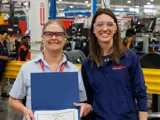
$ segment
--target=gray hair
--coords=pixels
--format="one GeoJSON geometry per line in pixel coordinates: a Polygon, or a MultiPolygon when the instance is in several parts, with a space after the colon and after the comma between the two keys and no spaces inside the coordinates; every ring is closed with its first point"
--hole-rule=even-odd
{"type": "Polygon", "coordinates": [[[58,20],[51,20],[47,22],[44,26],[42,30],[42,35],[45,31],[46,27],[52,24],[56,24],[59,25],[64,31],[66,35],[66,30],[63,24],[58,20]]]}

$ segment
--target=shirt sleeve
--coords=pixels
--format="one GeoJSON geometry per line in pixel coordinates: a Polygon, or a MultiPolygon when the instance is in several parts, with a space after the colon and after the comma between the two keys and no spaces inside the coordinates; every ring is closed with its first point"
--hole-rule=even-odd
{"type": "Polygon", "coordinates": [[[84,102],[87,101],[86,90],[85,92],[84,84],[82,79],[82,75],[80,69],[78,72],[79,86],[79,90],[80,98],[80,102],[84,102]]]}
{"type": "Polygon", "coordinates": [[[133,59],[132,58],[134,64],[133,65],[131,71],[132,69],[131,75],[131,79],[133,82],[133,93],[134,97],[138,100],[137,101],[138,110],[141,111],[145,112],[148,111],[147,102],[147,95],[146,91],[147,87],[145,85],[144,77],[141,66],[139,60],[138,56],[136,54],[133,59]]]}
{"type": "Polygon", "coordinates": [[[84,84],[86,91],[87,96],[88,100],[87,98],[87,103],[91,104],[92,106],[93,100],[93,92],[90,85],[89,80],[86,69],[85,68],[84,64],[82,64],[82,76],[84,84]]]}
{"type": "Polygon", "coordinates": [[[14,83],[10,92],[10,96],[16,99],[20,99],[21,100],[26,96],[27,90],[24,79],[24,71],[23,73],[24,70],[23,65],[14,83]]]}
{"type": "Polygon", "coordinates": [[[0,42],[0,56],[6,56],[5,53],[5,52],[4,48],[1,44],[0,42]]]}
{"type": "Polygon", "coordinates": [[[25,61],[25,51],[21,48],[19,52],[19,56],[21,61],[25,61]]]}

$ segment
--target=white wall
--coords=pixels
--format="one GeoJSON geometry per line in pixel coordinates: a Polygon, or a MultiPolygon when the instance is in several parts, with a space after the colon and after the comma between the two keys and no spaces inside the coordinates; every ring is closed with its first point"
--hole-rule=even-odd
{"type": "Polygon", "coordinates": [[[29,28],[31,32],[31,42],[33,43],[37,41],[40,41],[41,39],[41,34],[43,26],[43,25],[40,24],[40,5],[41,3],[44,4],[44,15],[45,19],[44,22],[46,23],[48,21],[49,11],[49,7],[48,0],[30,0],[30,4],[29,15],[29,28]]]}
{"type": "Polygon", "coordinates": [[[32,59],[36,57],[41,51],[40,50],[40,42],[38,43],[35,42],[37,41],[41,41],[42,29],[44,25],[41,25],[40,20],[40,10],[41,6],[40,8],[41,2],[44,6],[44,18],[45,16],[44,22],[45,24],[48,20],[49,12],[49,5],[48,0],[30,0],[29,18],[29,28],[31,35],[31,57],[32,59]]]}

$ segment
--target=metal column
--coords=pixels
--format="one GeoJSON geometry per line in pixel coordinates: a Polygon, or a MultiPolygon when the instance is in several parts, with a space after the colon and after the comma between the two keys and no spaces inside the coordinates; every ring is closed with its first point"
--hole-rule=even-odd
{"type": "Polygon", "coordinates": [[[50,0],[50,18],[51,20],[56,19],[56,0],[50,0]]]}
{"type": "Polygon", "coordinates": [[[42,29],[44,25],[48,20],[49,12],[48,7],[49,9],[48,0],[30,0],[29,16],[29,29],[31,33],[31,43],[36,43],[34,42],[39,41],[41,40],[42,30],[42,29]]]}
{"type": "Polygon", "coordinates": [[[102,0],[102,7],[105,8],[110,8],[110,0],[102,0]]]}
{"type": "Polygon", "coordinates": [[[48,0],[30,0],[29,17],[29,21],[28,21],[31,39],[31,57],[32,59],[36,57],[37,55],[38,53],[39,55],[40,50],[39,46],[37,42],[38,41],[40,42],[41,41],[42,29],[44,26],[47,21],[48,23],[49,9],[49,5],[48,0]]]}
{"type": "Polygon", "coordinates": [[[91,0],[91,16],[93,16],[97,9],[97,0],[91,0]]]}

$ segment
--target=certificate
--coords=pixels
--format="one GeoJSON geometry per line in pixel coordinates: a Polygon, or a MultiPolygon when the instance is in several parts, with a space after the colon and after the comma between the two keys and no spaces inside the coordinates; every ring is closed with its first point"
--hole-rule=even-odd
{"type": "Polygon", "coordinates": [[[66,109],[64,110],[60,110],[46,111],[36,111],[35,110],[34,115],[36,119],[37,120],[78,120],[78,110],[76,109],[66,109]]]}

